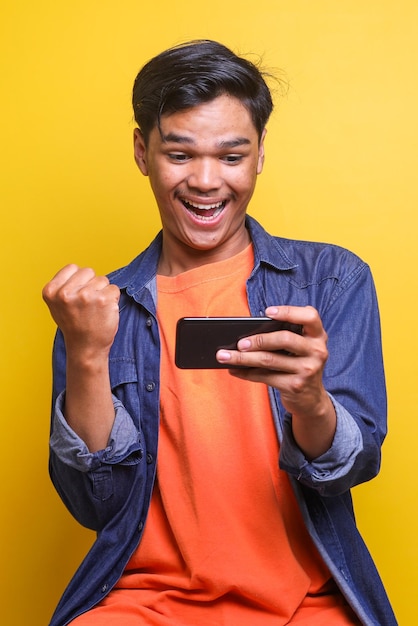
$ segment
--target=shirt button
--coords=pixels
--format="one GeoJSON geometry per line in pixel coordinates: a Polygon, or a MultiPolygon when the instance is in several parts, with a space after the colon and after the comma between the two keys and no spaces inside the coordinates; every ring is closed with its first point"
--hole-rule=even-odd
{"type": "Polygon", "coordinates": [[[101,592],[104,593],[108,592],[109,586],[108,584],[104,584],[101,588],[101,592]]]}
{"type": "Polygon", "coordinates": [[[146,385],[146,390],[150,392],[154,390],[155,388],[155,383],[153,382],[148,382],[146,385]]]}
{"type": "Polygon", "coordinates": [[[142,532],[143,528],[144,525],[142,521],[138,524],[138,531],[141,532],[142,532]]]}
{"type": "Polygon", "coordinates": [[[147,464],[149,464],[153,463],[153,455],[151,453],[147,453],[146,458],[147,464]]]}
{"type": "Polygon", "coordinates": [[[152,316],[148,317],[146,321],[146,325],[147,327],[151,327],[153,323],[152,317],[150,317],[152,316]]]}

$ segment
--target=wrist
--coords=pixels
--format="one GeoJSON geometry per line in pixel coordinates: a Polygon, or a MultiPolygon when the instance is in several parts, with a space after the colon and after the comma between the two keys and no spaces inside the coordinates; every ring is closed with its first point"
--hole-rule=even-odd
{"type": "Polygon", "coordinates": [[[70,369],[74,369],[85,374],[91,373],[92,374],[96,374],[103,371],[108,371],[109,355],[109,350],[85,349],[81,350],[77,350],[67,350],[66,359],[67,367],[67,371],[70,369]]]}

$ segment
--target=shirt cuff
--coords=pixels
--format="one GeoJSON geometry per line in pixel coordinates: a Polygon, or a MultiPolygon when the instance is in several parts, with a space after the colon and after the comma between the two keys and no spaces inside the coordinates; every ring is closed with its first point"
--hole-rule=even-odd
{"type": "Polygon", "coordinates": [[[63,412],[65,396],[65,390],[57,398],[53,417],[50,441],[50,448],[63,463],[79,471],[84,472],[95,470],[103,464],[136,464],[141,456],[138,452],[142,452],[141,437],[130,416],[119,399],[113,396],[113,401],[115,412],[115,418],[106,449],[91,453],[84,442],[67,423],[63,412]]]}
{"type": "Polygon", "coordinates": [[[310,461],[305,456],[296,443],[293,434],[290,414],[286,414],[284,425],[284,437],[281,445],[280,462],[281,467],[303,482],[318,487],[323,483],[341,479],[349,473],[353,466],[358,455],[363,449],[363,441],[360,428],[350,413],[337,401],[329,394],[335,409],[337,418],[336,430],[331,447],[322,455],[310,461]]]}

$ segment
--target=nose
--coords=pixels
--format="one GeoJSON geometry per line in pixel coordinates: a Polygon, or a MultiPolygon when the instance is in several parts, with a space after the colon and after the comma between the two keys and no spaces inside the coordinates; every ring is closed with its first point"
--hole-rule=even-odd
{"type": "Polygon", "coordinates": [[[207,192],[219,189],[222,185],[221,170],[220,172],[221,165],[217,158],[204,158],[196,159],[193,161],[192,168],[188,177],[188,184],[190,188],[203,192],[207,192]]]}

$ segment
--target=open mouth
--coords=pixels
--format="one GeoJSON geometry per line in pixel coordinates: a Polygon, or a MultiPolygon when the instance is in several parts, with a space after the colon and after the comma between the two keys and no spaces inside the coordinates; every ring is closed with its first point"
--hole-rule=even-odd
{"type": "Polygon", "coordinates": [[[218,217],[225,207],[228,201],[225,200],[210,204],[203,204],[180,198],[185,208],[197,218],[203,220],[210,220],[218,217]]]}

